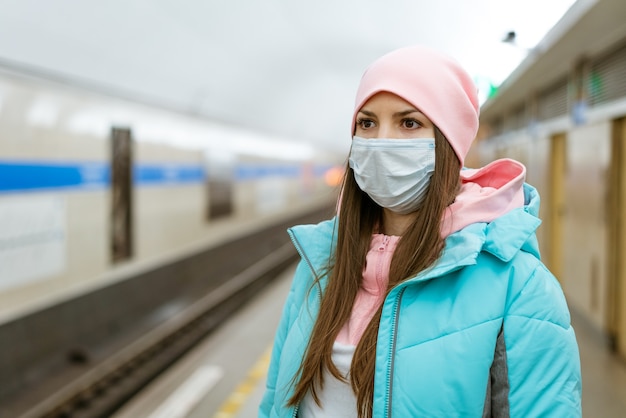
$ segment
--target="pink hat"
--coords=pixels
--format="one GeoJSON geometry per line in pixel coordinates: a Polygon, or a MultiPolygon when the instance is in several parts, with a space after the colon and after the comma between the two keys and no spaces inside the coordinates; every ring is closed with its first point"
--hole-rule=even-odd
{"type": "Polygon", "coordinates": [[[478,128],[479,105],[476,87],[471,78],[455,60],[441,53],[422,46],[413,46],[395,50],[383,56],[370,65],[363,75],[357,93],[351,133],[355,131],[356,114],[367,100],[377,93],[383,91],[395,94],[413,105],[433,122],[446,137],[463,165],[464,159],[476,135],[478,128]]]}

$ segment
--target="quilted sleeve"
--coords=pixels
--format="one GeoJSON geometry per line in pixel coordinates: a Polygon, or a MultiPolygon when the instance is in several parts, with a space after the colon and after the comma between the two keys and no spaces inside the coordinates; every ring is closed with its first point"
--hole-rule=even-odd
{"type": "Polygon", "coordinates": [[[568,307],[561,287],[556,279],[543,264],[539,264],[525,282],[520,285],[520,289],[511,294],[503,324],[506,362],[506,374],[508,378],[508,396],[510,417],[530,418],[535,417],[572,418],[581,416],[581,376],[579,352],[574,330],[571,325],[568,307]]]}

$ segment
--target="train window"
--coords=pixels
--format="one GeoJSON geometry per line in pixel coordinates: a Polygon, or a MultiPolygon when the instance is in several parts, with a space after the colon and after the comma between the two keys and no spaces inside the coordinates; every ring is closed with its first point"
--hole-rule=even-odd
{"type": "Polygon", "coordinates": [[[113,127],[111,134],[111,210],[110,236],[112,261],[116,262],[130,258],[132,253],[132,138],[130,129],[113,127]]]}

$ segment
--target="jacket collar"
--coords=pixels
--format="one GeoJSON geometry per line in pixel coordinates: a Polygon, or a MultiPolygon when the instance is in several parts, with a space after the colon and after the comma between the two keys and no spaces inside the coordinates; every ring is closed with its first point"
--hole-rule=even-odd
{"type": "MultiPolygon", "coordinates": [[[[474,223],[448,236],[445,241],[445,247],[442,255],[432,267],[420,273],[413,280],[421,281],[436,277],[465,266],[475,264],[479,253],[485,251],[506,262],[511,260],[520,250],[531,253],[536,257],[540,258],[535,232],[541,222],[537,216],[539,209],[539,196],[535,188],[524,183],[524,206],[513,209],[489,223],[483,222],[474,223]]],[[[322,275],[334,250],[337,230],[337,217],[315,225],[300,225],[289,229],[290,236],[301,256],[317,276],[322,275]]]]}

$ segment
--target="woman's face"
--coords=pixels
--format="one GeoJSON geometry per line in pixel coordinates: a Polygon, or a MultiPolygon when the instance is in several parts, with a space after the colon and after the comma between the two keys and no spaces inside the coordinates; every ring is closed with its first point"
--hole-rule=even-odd
{"type": "Polygon", "coordinates": [[[356,116],[355,135],[364,138],[391,138],[398,139],[421,138],[434,138],[434,124],[412,105],[394,94],[386,92],[380,92],[371,97],[361,108],[356,116]]]}

